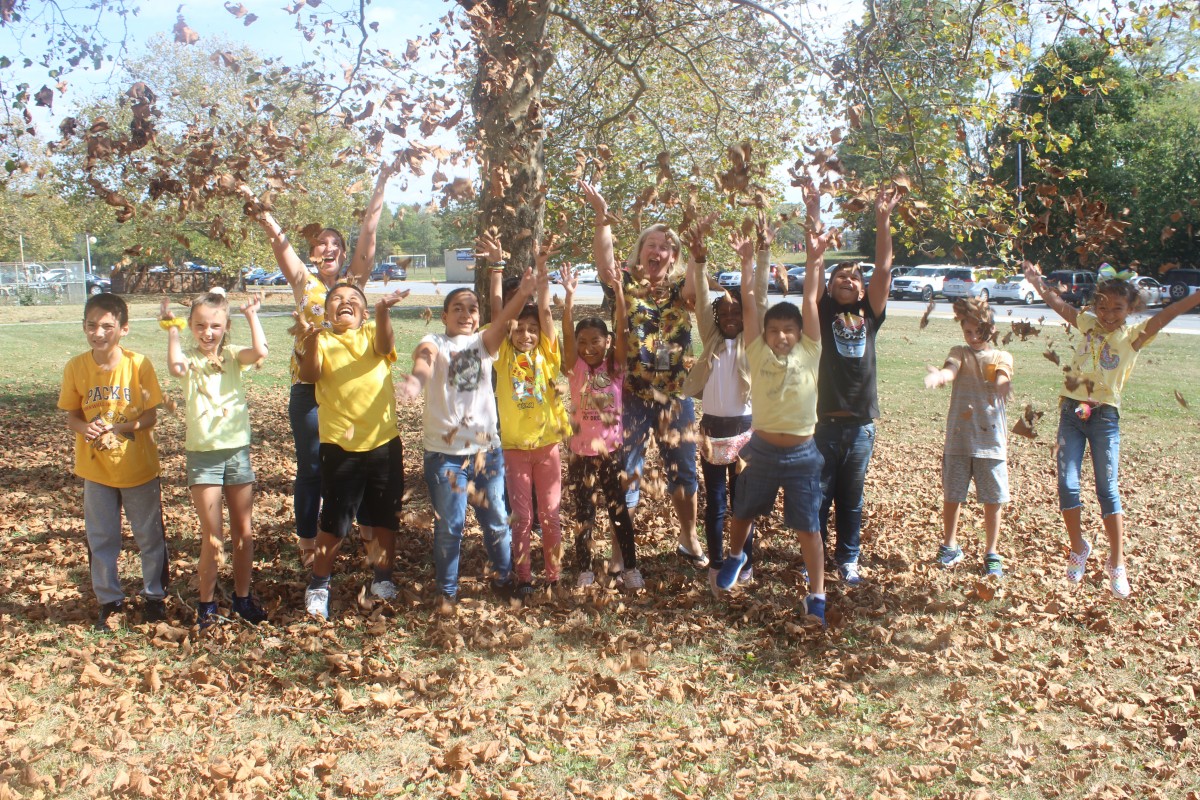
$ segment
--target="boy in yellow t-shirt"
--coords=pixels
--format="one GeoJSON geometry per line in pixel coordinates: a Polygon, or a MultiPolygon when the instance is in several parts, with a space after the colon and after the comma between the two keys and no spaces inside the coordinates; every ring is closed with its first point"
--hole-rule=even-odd
{"type": "Polygon", "coordinates": [[[315,384],[318,409],[322,503],[311,579],[304,598],[308,614],[326,619],[329,615],[329,589],[333,560],[357,513],[374,574],[370,593],[382,600],[394,599],[398,592],[390,576],[403,487],[402,445],[398,435],[391,367],[396,359],[389,309],[409,293],[398,291],[377,302],[374,322],[366,322],[367,297],[356,285],[337,285],[325,299],[328,328],[308,331],[301,343],[304,352],[298,352],[300,380],[315,384]]]}
{"type": "Polygon", "coordinates": [[[75,433],[74,473],[84,480],[84,517],[93,588],[100,605],[97,627],[105,630],[110,616],[124,611],[124,595],[118,572],[118,559],[121,548],[121,513],[123,508],[140,552],[143,583],[143,621],[152,622],[164,620],[168,562],[162,518],[158,451],[150,432],[162,397],[155,372],[148,358],[120,347],[120,340],[129,333],[127,304],[118,296],[106,293],[90,297],[85,305],[83,327],[91,350],[70,360],[64,370],[58,405],[67,415],[67,426],[75,433]]]}

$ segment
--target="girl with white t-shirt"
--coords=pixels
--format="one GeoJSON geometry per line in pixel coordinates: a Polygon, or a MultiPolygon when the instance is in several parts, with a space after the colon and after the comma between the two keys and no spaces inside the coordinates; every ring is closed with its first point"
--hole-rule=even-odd
{"type": "Polygon", "coordinates": [[[442,319],[446,332],[424,336],[413,353],[413,372],[399,387],[401,397],[412,401],[424,391],[424,472],[435,514],[434,558],[441,613],[452,613],[458,596],[460,555],[467,504],[473,508],[484,534],[484,544],[493,572],[492,585],[498,592],[509,592],[512,578],[511,535],[504,495],[504,466],[492,380],[492,367],[511,322],[534,294],[536,284],[532,269],[527,269],[515,295],[486,329],[480,330],[479,298],[473,290],[462,287],[449,293],[444,302],[442,319]]]}

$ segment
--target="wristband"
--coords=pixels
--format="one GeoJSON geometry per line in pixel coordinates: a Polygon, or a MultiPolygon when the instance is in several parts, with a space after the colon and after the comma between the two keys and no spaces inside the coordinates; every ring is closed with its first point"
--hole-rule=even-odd
{"type": "Polygon", "coordinates": [[[173,328],[181,331],[187,324],[187,320],[183,318],[178,318],[174,317],[169,319],[160,319],[159,322],[160,326],[164,331],[168,331],[173,328]]]}

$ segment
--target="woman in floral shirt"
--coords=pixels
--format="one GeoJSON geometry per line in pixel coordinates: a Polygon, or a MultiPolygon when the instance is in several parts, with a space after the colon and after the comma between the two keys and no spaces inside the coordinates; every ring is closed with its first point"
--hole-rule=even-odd
{"type": "Polygon", "coordinates": [[[630,340],[622,414],[625,439],[624,469],[630,479],[626,504],[632,509],[638,505],[646,442],[652,432],[656,437],[666,470],[667,485],[680,526],[677,553],[698,567],[707,566],[708,560],[696,536],[697,481],[694,402],[682,392],[692,353],[692,326],[690,313],[695,301],[695,289],[680,257],[681,244],[678,235],[665,224],[652,225],[641,232],[625,270],[619,270],[615,262],[607,202],[592,185],[581,181],[581,189],[596,215],[594,256],[600,281],[608,285],[621,279],[627,303],[630,340]]]}
{"type": "MultiPolygon", "coordinates": [[[[361,288],[365,286],[372,268],[376,246],[376,233],[383,206],[384,190],[393,166],[384,164],[362,220],[354,253],[344,279],[343,273],[348,253],[343,235],[334,228],[323,228],[310,243],[309,259],[316,269],[316,274],[310,273],[290,242],[283,228],[259,202],[249,187],[242,185],[238,189],[247,200],[247,212],[257,220],[267,234],[278,265],[293,291],[296,304],[297,346],[301,330],[325,327],[325,301],[327,293],[341,280],[346,280],[361,288]]],[[[292,384],[289,400],[289,415],[297,456],[297,469],[294,484],[294,506],[301,559],[303,566],[310,566],[315,550],[320,499],[319,440],[315,386],[300,380],[297,355],[294,345],[291,361],[292,384]]]]}

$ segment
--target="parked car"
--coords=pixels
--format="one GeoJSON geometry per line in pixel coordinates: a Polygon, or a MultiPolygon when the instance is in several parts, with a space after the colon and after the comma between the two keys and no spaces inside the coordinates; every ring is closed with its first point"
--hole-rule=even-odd
{"type": "Polygon", "coordinates": [[[742,278],[742,274],[740,270],[732,270],[719,273],[717,277],[717,282],[719,286],[726,288],[740,288],[742,278]]]}
{"type": "Polygon", "coordinates": [[[956,267],[948,271],[943,282],[942,295],[948,299],[955,299],[961,297],[976,297],[985,300],[989,299],[997,283],[996,279],[987,275],[992,271],[970,267],[956,267]]]}
{"type": "Polygon", "coordinates": [[[1200,290],[1200,269],[1191,269],[1177,268],[1169,271],[1161,276],[1161,282],[1165,289],[1164,303],[1176,302],[1184,299],[1200,290]]]}
{"type": "Polygon", "coordinates": [[[280,270],[276,270],[259,281],[259,285],[273,285],[271,286],[287,285],[287,278],[280,270]]]}
{"type": "Polygon", "coordinates": [[[997,280],[991,292],[991,301],[997,304],[1002,304],[1008,302],[1020,303],[1026,305],[1031,305],[1039,298],[1035,287],[1025,279],[1023,275],[1011,275],[997,280]]]}
{"type": "Polygon", "coordinates": [[[946,274],[954,266],[930,265],[918,265],[902,277],[893,279],[890,293],[890,297],[902,299],[909,297],[915,297],[926,301],[941,293],[946,274]]]}
{"type": "Polygon", "coordinates": [[[577,283],[599,283],[598,272],[594,269],[586,268],[584,269],[579,269],[576,273],[576,277],[577,283]]]}
{"type": "Polygon", "coordinates": [[[111,292],[111,281],[106,278],[99,277],[93,274],[87,274],[85,277],[85,284],[88,296],[97,295],[103,293],[111,292]]]}
{"type": "Polygon", "coordinates": [[[246,285],[255,285],[261,283],[264,278],[271,274],[266,268],[254,268],[245,273],[243,280],[246,285]]]}
{"type": "Polygon", "coordinates": [[[1082,306],[1089,302],[1094,294],[1097,283],[1095,273],[1084,271],[1061,270],[1052,272],[1044,279],[1049,283],[1057,286],[1064,301],[1073,305],[1082,306]]]}
{"type": "Polygon", "coordinates": [[[402,265],[394,263],[381,263],[374,268],[370,275],[370,280],[407,280],[407,269],[402,265]]]}
{"type": "Polygon", "coordinates": [[[787,277],[788,294],[798,294],[802,292],[802,286],[806,270],[805,266],[794,266],[785,270],[783,264],[773,266],[779,269],[773,269],[768,282],[768,293],[782,293],[783,287],[779,276],[784,273],[787,277]]]}
{"type": "Polygon", "coordinates": [[[1167,288],[1151,277],[1138,275],[1131,279],[1131,283],[1136,287],[1143,303],[1147,308],[1164,305],[1167,301],[1167,288]]]}

